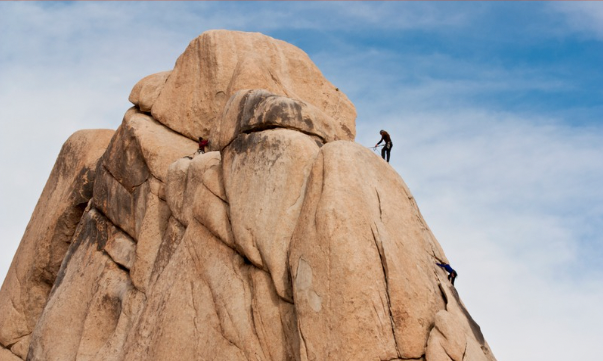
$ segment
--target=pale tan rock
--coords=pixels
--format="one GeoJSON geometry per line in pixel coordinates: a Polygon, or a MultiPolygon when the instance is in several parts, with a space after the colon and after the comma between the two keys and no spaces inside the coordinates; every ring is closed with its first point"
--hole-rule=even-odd
{"type": "Polygon", "coordinates": [[[117,130],[103,157],[102,165],[110,175],[122,185],[127,191],[131,192],[147,180],[150,175],[150,171],[146,163],[136,135],[136,131],[133,124],[129,121],[132,117],[137,115],[138,111],[134,108],[130,108],[126,113],[123,121],[121,125],[117,130]]]}
{"type": "Polygon", "coordinates": [[[22,359],[26,359],[30,342],[31,338],[30,334],[23,337],[13,345],[10,347],[10,351],[22,359]]]}
{"type": "Polygon", "coordinates": [[[466,351],[462,361],[488,361],[495,360],[493,356],[489,351],[489,349],[485,346],[480,345],[479,342],[472,338],[468,338],[467,343],[466,351]]]}
{"type": "MultiPolygon", "coordinates": [[[[407,186],[387,163],[361,145],[339,139],[354,139],[354,106],[322,77],[303,51],[259,34],[220,31],[206,33],[191,43],[162,89],[161,74],[141,80],[130,94],[136,107],[129,109],[100,162],[90,162],[94,177],[93,190],[87,173],[66,172],[66,179],[77,174],[73,194],[79,194],[74,213],[67,212],[72,229],[60,237],[70,249],[53,263],[58,271],[50,297],[42,298],[36,288],[13,287],[23,279],[31,279],[30,268],[14,268],[8,288],[11,299],[0,294],[0,359],[59,360],[117,361],[208,360],[259,360],[274,361],[341,360],[496,361],[486,341],[437,262],[448,262],[441,248],[424,221],[407,186]],[[36,299],[42,315],[28,319],[16,299],[36,299]],[[210,134],[212,151],[196,155],[196,143],[188,138],[210,134]],[[145,109],[162,118],[161,123],[144,113],[145,109]],[[27,322],[36,327],[30,337],[27,322]]],[[[55,190],[61,206],[65,194],[55,190]]],[[[66,219],[63,213],[48,222],[66,219]]],[[[76,156],[72,169],[80,167],[76,156]]],[[[45,256],[47,249],[32,254],[45,256]]]]}
{"type": "Polygon", "coordinates": [[[424,226],[402,180],[389,165],[369,150],[354,142],[331,142],[321,148],[319,158],[314,167],[304,206],[290,250],[290,263],[300,330],[305,341],[301,352],[307,352],[309,359],[324,359],[329,355],[338,359],[358,358],[367,359],[417,358],[423,355],[430,328],[436,313],[444,307],[435,272],[433,238],[424,226]]]}
{"type": "Polygon", "coordinates": [[[150,188],[150,191],[158,197],[163,200],[166,201],[165,188],[165,184],[153,176],[150,176],[148,180],[150,188]]]}
{"type": "Polygon", "coordinates": [[[52,292],[32,336],[28,360],[65,360],[69,359],[90,360],[115,333],[121,317],[129,318],[131,316],[124,313],[123,303],[129,293],[134,291],[126,273],[122,270],[102,251],[110,234],[116,232],[110,222],[98,212],[92,209],[84,217],[74,236],[74,241],[69,250],[52,292]]]}
{"type": "Polygon", "coordinates": [[[215,130],[225,105],[229,98],[240,89],[264,89],[275,94],[285,96],[311,104],[336,121],[336,126],[349,135],[347,139],[354,139],[356,113],[353,105],[345,95],[325,79],[319,70],[302,50],[294,46],[261,34],[221,30],[213,30],[204,33],[193,41],[179,58],[161,93],[153,105],[152,114],[157,120],[178,132],[192,139],[202,136],[211,139],[215,138],[215,130]]]}
{"type": "Polygon", "coordinates": [[[285,129],[276,129],[241,135],[223,151],[223,168],[224,186],[229,204],[230,216],[235,242],[245,255],[252,263],[269,271],[279,295],[287,300],[292,301],[289,271],[287,267],[287,255],[292,234],[304,199],[306,183],[313,162],[319,148],[311,138],[299,132],[285,129]]]}
{"type": "Polygon", "coordinates": [[[218,317],[223,337],[228,340],[242,350],[247,359],[266,359],[266,355],[260,345],[254,326],[254,321],[250,307],[252,295],[249,286],[249,276],[242,257],[218,240],[204,227],[193,221],[187,229],[184,242],[192,256],[196,269],[209,288],[214,302],[214,307],[218,317]]]}
{"type": "MultiPolygon", "coordinates": [[[[457,326],[455,332],[460,333],[464,333],[466,340],[466,348],[464,360],[475,360],[494,361],[496,360],[490,348],[483,335],[479,326],[473,319],[462,302],[456,290],[446,278],[446,272],[439,267],[436,267],[440,288],[444,295],[446,302],[446,312],[454,316],[457,326]]],[[[452,328],[449,328],[448,333],[452,333],[452,328]]]]}
{"type": "Polygon", "coordinates": [[[194,155],[198,148],[197,143],[176,133],[157,122],[152,118],[142,113],[133,113],[130,117],[125,120],[133,128],[144,159],[154,177],[163,182],[166,180],[168,167],[175,161],[185,156],[194,155]]]}
{"type": "Polygon", "coordinates": [[[189,226],[170,259],[147,296],[147,303],[136,329],[126,343],[124,360],[162,360],[171,359],[176,355],[181,359],[236,360],[247,360],[244,345],[245,340],[241,343],[237,326],[249,331],[250,316],[245,317],[246,321],[238,318],[238,314],[249,312],[249,302],[243,301],[250,298],[248,290],[246,296],[241,279],[228,277],[222,272],[226,270],[229,275],[235,272],[234,265],[242,263],[240,256],[237,264],[230,261],[221,264],[224,268],[218,269],[211,266],[225,259],[207,258],[205,252],[219,256],[217,248],[236,258],[236,254],[232,250],[213,238],[210,233],[201,226],[196,224],[189,226]],[[236,292],[227,292],[232,300],[221,294],[219,289],[212,289],[207,279],[207,266],[215,271],[213,284],[222,284],[214,287],[229,289],[234,283],[236,292]],[[222,325],[221,317],[226,320],[231,316],[223,310],[226,304],[237,305],[239,301],[248,306],[237,309],[227,308],[234,320],[222,325]]]}
{"type": "Polygon", "coordinates": [[[168,222],[167,228],[164,234],[164,237],[162,241],[156,257],[151,276],[151,284],[156,283],[157,279],[170,261],[172,256],[178,247],[180,242],[182,239],[186,228],[172,216],[171,216],[168,222]]]}
{"type": "Polygon", "coordinates": [[[22,340],[18,346],[20,355],[28,346],[24,341],[30,338],[23,338],[31,333],[45,304],[72,236],[86,205],[92,194],[92,187],[95,179],[98,160],[106,149],[113,132],[109,130],[83,130],[73,134],[64,144],[24,234],[0,292],[0,345],[7,346],[22,340]]]}
{"type": "Polygon", "coordinates": [[[294,304],[286,302],[278,296],[270,275],[266,272],[253,267],[248,267],[251,281],[252,301],[252,307],[255,330],[262,348],[268,360],[300,360],[299,355],[299,336],[297,330],[297,324],[295,314],[295,308],[294,304]]]}
{"type": "Polygon", "coordinates": [[[436,361],[445,360],[462,361],[465,353],[467,341],[464,332],[460,332],[460,326],[455,316],[445,310],[440,310],[436,315],[434,328],[431,330],[426,348],[425,357],[427,361],[436,361]]]}
{"type": "MultiPolygon", "coordinates": [[[[389,313],[385,281],[377,250],[372,239],[364,239],[349,234],[338,236],[334,233],[336,228],[324,223],[337,221],[332,218],[338,218],[336,210],[354,212],[353,208],[337,209],[335,200],[321,198],[324,184],[324,154],[320,152],[311,173],[304,203],[291,246],[289,259],[300,338],[300,360],[353,359],[365,360],[376,359],[387,360],[397,358],[397,352],[389,313]],[[319,210],[324,203],[325,210],[319,210]]],[[[340,222],[339,227],[349,228],[340,222]]]]}
{"type": "Polygon", "coordinates": [[[181,157],[195,153],[197,146],[195,142],[174,132],[157,122],[149,116],[132,108],[126,112],[123,121],[103,158],[103,165],[111,175],[115,179],[127,190],[131,192],[149,179],[151,175],[162,183],[166,180],[167,170],[170,164],[181,157]]]}
{"type": "Polygon", "coordinates": [[[314,106],[298,100],[276,95],[261,89],[254,90],[241,90],[234,94],[228,102],[222,115],[217,132],[218,136],[213,138],[212,149],[221,150],[233,141],[239,134],[254,131],[275,128],[283,128],[295,130],[315,137],[318,142],[323,143],[339,140],[353,140],[346,128],[338,127],[337,121],[330,117],[314,106]]]}
{"type": "Polygon", "coordinates": [[[188,169],[186,182],[187,186],[184,196],[184,202],[185,216],[190,223],[193,219],[203,225],[216,237],[222,242],[232,248],[236,247],[230,221],[230,211],[222,180],[222,171],[221,156],[219,152],[211,152],[195,156],[188,169]]]}
{"type": "Polygon", "coordinates": [[[114,262],[128,269],[131,269],[135,259],[136,244],[128,235],[116,229],[112,229],[113,231],[108,236],[104,249],[114,262]]]}
{"type": "Polygon", "coordinates": [[[121,306],[121,314],[116,324],[114,332],[108,337],[103,345],[94,355],[91,359],[93,361],[114,361],[123,360],[128,338],[132,331],[144,306],[146,299],[144,294],[135,290],[130,289],[124,294],[121,306]]]}
{"type": "Polygon", "coordinates": [[[140,111],[150,113],[154,103],[164,86],[166,81],[171,73],[171,71],[166,71],[147,76],[139,81],[132,90],[129,97],[129,101],[139,108],[140,111]]]}
{"type": "Polygon", "coordinates": [[[138,214],[139,209],[144,210],[144,203],[146,200],[146,192],[143,186],[138,187],[131,193],[102,166],[98,168],[98,172],[94,186],[93,206],[97,208],[117,226],[124,231],[135,240],[137,239],[137,230],[141,225],[137,225],[142,215],[138,214]]]}
{"type": "Polygon", "coordinates": [[[186,158],[180,158],[168,167],[167,184],[165,188],[166,201],[174,217],[181,223],[186,226],[188,225],[188,220],[185,216],[183,207],[184,203],[184,194],[187,184],[186,182],[191,159],[186,158]]]}
{"type": "Polygon", "coordinates": [[[21,358],[13,353],[9,350],[5,349],[4,347],[0,346],[0,361],[22,361],[22,358],[21,358]]]}
{"type": "Polygon", "coordinates": [[[135,259],[131,269],[130,275],[132,282],[137,289],[146,293],[158,252],[166,230],[171,212],[167,204],[152,193],[147,193],[146,210],[142,221],[135,252],[135,259]]]}
{"type": "Polygon", "coordinates": [[[165,190],[162,184],[167,178],[168,168],[170,164],[186,155],[195,153],[197,146],[194,142],[177,134],[155,121],[149,116],[131,109],[126,114],[123,122],[103,159],[99,180],[95,185],[94,205],[99,209],[114,223],[136,240],[139,234],[145,212],[147,193],[152,192],[159,197],[164,196],[165,190]]]}

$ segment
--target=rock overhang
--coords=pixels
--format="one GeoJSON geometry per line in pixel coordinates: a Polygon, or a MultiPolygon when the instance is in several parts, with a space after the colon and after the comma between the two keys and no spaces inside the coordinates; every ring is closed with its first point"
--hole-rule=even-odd
{"type": "Polygon", "coordinates": [[[233,141],[238,135],[278,128],[294,130],[305,134],[313,138],[322,144],[338,140],[354,140],[349,128],[336,122],[329,116],[314,106],[305,102],[274,94],[262,89],[247,89],[239,91],[233,95],[227,104],[221,118],[219,131],[212,148],[216,150],[221,150],[233,141]]]}

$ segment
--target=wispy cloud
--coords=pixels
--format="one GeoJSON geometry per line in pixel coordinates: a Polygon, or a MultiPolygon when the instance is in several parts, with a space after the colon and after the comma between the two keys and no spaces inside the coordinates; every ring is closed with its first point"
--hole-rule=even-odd
{"type": "Polygon", "coordinates": [[[570,31],[578,33],[586,38],[595,39],[603,42],[603,3],[594,1],[582,1],[580,2],[556,2],[548,4],[551,11],[560,14],[564,17],[561,21],[568,27],[570,31]]]}

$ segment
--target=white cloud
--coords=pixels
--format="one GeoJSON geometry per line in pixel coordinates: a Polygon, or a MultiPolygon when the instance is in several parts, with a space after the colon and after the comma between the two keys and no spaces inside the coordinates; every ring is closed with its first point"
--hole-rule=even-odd
{"type": "MultiPolygon", "coordinates": [[[[487,15],[489,5],[482,3],[458,6],[438,3],[267,3],[111,3],[4,3],[0,3],[0,123],[0,169],[9,169],[0,180],[0,225],[3,251],[0,261],[0,279],[4,274],[62,144],[72,132],[82,128],[101,127],[116,128],[129,105],[127,99],[130,89],[141,77],[170,68],[191,39],[208,28],[226,28],[277,33],[308,29],[321,34],[333,47],[318,46],[311,55],[325,75],[352,98],[359,112],[357,142],[370,146],[378,140],[378,129],[387,128],[394,137],[392,164],[410,186],[427,221],[460,274],[457,287],[500,361],[588,359],[603,351],[599,346],[603,274],[595,265],[601,261],[600,231],[603,195],[599,182],[603,179],[601,126],[568,126],[567,118],[592,117],[593,109],[576,107],[554,111],[528,106],[521,111],[503,109],[496,97],[515,92],[554,92],[574,86],[557,69],[504,64],[496,61],[449,55],[436,47],[428,52],[413,52],[396,48],[395,42],[379,47],[370,42],[381,37],[354,38],[368,28],[392,37],[410,29],[442,33],[468,27],[477,15],[487,15]]],[[[571,20],[572,29],[600,37],[600,5],[551,4],[571,20]]],[[[318,39],[292,36],[287,41],[303,41],[314,46],[318,39]]]]}
{"type": "Polygon", "coordinates": [[[600,41],[603,40],[603,3],[596,1],[573,1],[571,2],[553,2],[548,4],[552,12],[561,14],[564,18],[563,21],[570,31],[577,32],[588,38],[593,38],[600,41]]]}

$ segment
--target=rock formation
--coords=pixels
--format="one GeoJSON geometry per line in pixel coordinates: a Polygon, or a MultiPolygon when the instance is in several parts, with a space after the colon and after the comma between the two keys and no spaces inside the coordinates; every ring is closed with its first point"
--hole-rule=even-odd
{"type": "Polygon", "coordinates": [[[117,131],[98,130],[77,132],[65,143],[22,240],[0,294],[0,360],[105,360],[296,360],[366,360],[491,361],[495,360],[477,325],[436,263],[448,259],[425,223],[403,179],[383,160],[355,142],[355,108],[345,95],[325,79],[303,50],[260,34],[210,30],[191,42],[171,71],[148,76],[135,85],[129,98],[133,104],[117,131]],[[196,154],[198,135],[211,140],[209,153],[196,154]]]}

